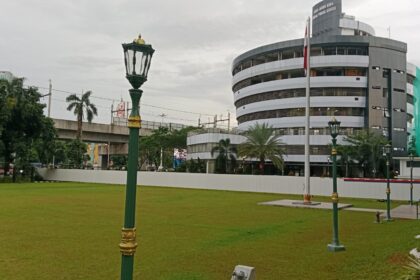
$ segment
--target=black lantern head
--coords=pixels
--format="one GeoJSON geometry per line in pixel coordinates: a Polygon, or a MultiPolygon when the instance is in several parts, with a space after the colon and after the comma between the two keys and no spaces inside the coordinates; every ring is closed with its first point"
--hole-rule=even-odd
{"type": "Polygon", "coordinates": [[[339,131],[341,122],[335,119],[335,117],[330,121],[328,123],[330,129],[330,133],[333,138],[335,138],[339,135],[339,131]]]}
{"type": "Polygon", "coordinates": [[[139,89],[142,84],[147,80],[148,73],[151,63],[152,56],[155,51],[150,44],[145,44],[145,41],[140,36],[131,43],[122,44],[124,52],[124,58],[126,70],[126,77],[134,89],[139,89]]]}
{"type": "Polygon", "coordinates": [[[388,156],[389,155],[391,154],[391,148],[392,148],[390,144],[389,143],[384,146],[383,147],[383,154],[388,156]]]}

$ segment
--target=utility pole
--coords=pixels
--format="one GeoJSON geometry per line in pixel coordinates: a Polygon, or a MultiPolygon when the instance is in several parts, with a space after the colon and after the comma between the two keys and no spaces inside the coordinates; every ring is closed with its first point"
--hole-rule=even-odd
{"type": "MultiPolygon", "coordinates": [[[[160,164],[158,168],[158,171],[163,171],[164,167],[163,169],[163,149],[161,145],[160,152],[160,164]]],[[[159,115],[161,118],[161,122],[160,127],[162,127],[164,117],[168,116],[167,115],[163,113],[159,115]]]]}
{"type": "Polygon", "coordinates": [[[228,119],[227,117],[228,125],[228,133],[230,130],[230,113],[228,110],[228,119]]]}
{"type": "Polygon", "coordinates": [[[114,105],[112,102],[111,109],[111,121],[110,123],[112,126],[113,122],[113,118],[114,108],[113,110],[114,105]]]}
{"type": "Polygon", "coordinates": [[[228,112],[228,117],[225,119],[223,119],[223,115],[221,115],[219,119],[217,119],[217,115],[214,116],[214,120],[212,121],[209,120],[207,123],[201,123],[200,117],[198,121],[199,126],[203,126],[204,127],[206,125],[213,125],[213,128],[217,128],[217,123],[219,122],[223,122],[227,121],[228,123],[228,132],[230,129],[230,112],[228,112]]]}
{"type": "Polygon", "coordinates": [[[48,109],[48,117],[52,116],[51,115],[51,105],[52,91],[52,87],[51,78],[49,81],[49,91],[48,96],[49,94],[48,109]]]}
{"type": "Polygon", "coordinates": [[[160,125],[162,128],[163,121],[164,119],[167,115],[163,113],[159,115],[157,115],[161,117],[161,121],[160,125]]]}

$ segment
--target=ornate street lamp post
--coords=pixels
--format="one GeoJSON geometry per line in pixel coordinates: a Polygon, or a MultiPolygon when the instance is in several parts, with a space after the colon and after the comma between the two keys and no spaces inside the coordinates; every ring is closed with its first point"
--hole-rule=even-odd
{"type": "Polygon", "coordinates": [[[386,157],[386,165],[387,185],[386,191],[387,199],[387,216],[385,220],[388,221],[392,221],[390,210],[390,192],[391,194],[390,185],[390,162],[391,148],[392,148],[390,144],[388,142],[383,148],[383,155],[387,156],[386,157]]]}
{"type": "Polygon", "coordinates": [[[135,219],[136,199],[137,176],[138,162],[138,152],[139,130],[141,126],[141,121],[139,113],[139,103],[143,91],[139,89],[143,83],[147,80],[147,76],[150,66],[152,57],[154,50],[151,45],[145,44],[145,41],[140,36],[131,43],[122,44],[124,52],[124,59],[126,71],[126,77],[133,88],[129,90],[132,103],[132,108],[131,113],[128,119],[129,135],[129,144],[128,159],[127,176],[124,225],[122,229],[122,238],[119,246],[122,254],[121,277],[122,280],[131,280],[133,277],[133,271],[134,255],[137,246],[136,237],[135,219]]]}
{"type": "Polygon", "coordinates": [[[332,137],[332,145],[333,143],[331,155],[333,166],[332,164],[333,186],[332,200],[333,206],[333,239],[331,244],[328,244],[328,250],[334,252],[341,251],[345,250],[345,247],[339,243],[338,232],[338,199],[339,201],[337,190],[337,169],[336,158],[337,154],[336,145],[337,140],[336,137],[338,136],[340,127],[340,122],[333,118],[328,124],[330,129],[330,133],[332,137]]]}
{"type": "Polygon", "coordinates": [[[413,153],[411,153],[409,154],[410,162],[410,205],[413,205],[413,163],[414,157],[413,153]]]}

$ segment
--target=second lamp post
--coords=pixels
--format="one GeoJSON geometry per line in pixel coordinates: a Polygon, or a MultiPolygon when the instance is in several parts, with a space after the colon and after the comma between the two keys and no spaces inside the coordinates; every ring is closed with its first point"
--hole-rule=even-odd
{"type": "Polygon", "coordinates": [[[122,255],[121,276],[121,280],[129,280],[133,279],[134,254],[137,246],[136,237],[135,219],[136,205],[137,171],[138,167],[138,154],[139,132],[141,125],[141,121],[139,111],[139,103],[143,91],[139,89],[143,83],[147,80],[147,76],[154,50],[151,45],[145,44],[144,40],[140,36],[131,43],[123,44],[125,66],[126,68],[126,77],[133,88],[129,90],[130,95],[132,102],[132,108],[131,113],[128,119],[129,135],[129,139],[128,162],[125,207],[124,227],[122,229],[122,238],[119,246],[122,255]]]}
{"type": "Polygon", "coordinates": [[[410,162],[410,205],[413,205],[413,166],[414,154],[412,153],[409,154],[410,162]]]}
{"type": "Polygon", "coordinates": [[[392,221],[390,207],[391,209],[390,195],[391,191],[390,186],[390,164],[391,150],[392,146],[388,143],[383,148],[383,153],[386,157],[386,165],[387,185],[386,191],[387,201],[387,213],[385,221],[392,221]]]}
{"type": "Polygon", "coordinates": [[[333,191],[332,195],[333,211],[333,239],[331,244],[328,244],[328,250],[334,252],[341,251],[345,250],[345,247],[339,243],[338,232],[338,203],[339,197],[338,199],[337,184],[337,165],[336,160],[337,154],[336,145],[337,139],[335,138],[339,135],[340,122],[334,118],[328,123],[330,131],[332,138],[332,150],[331,155],[332,161],[333,191]]]}

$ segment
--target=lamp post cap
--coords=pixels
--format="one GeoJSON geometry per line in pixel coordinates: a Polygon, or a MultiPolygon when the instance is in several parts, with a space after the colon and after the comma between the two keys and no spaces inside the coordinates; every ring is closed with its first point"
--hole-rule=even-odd
{"type": "Polygon", "coordinates": [[[143,45],[145,44],[145,40],[143,39],[142,38],[141,34],[139,34],[137,39],[136,37],[133,41],[133,43],[140,44],[138,45],[143,45]]]}

